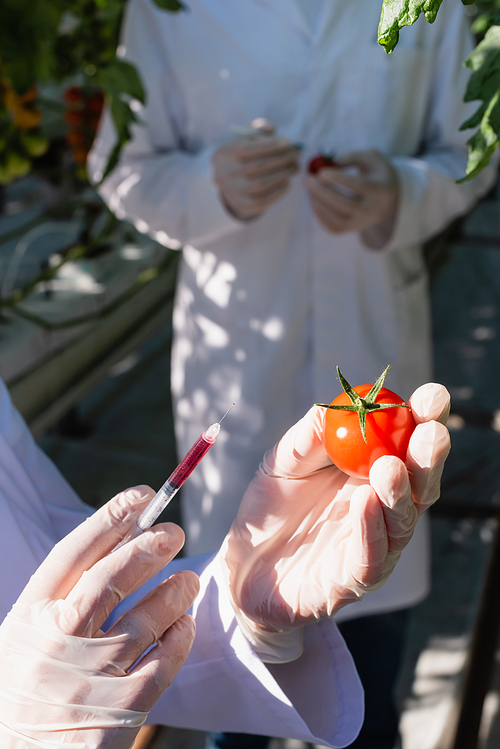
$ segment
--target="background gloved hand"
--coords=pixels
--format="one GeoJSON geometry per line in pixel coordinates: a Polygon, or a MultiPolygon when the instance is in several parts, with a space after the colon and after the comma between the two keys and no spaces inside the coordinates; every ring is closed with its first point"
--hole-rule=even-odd
{"type": "Polygon", "coordinates": [[[299,151],[288,139],[275,135],[273,125],[265,120],[260,119],[253,122],[248,134],[240,137],[218,149],[213,157],[214,178],[227,209],[239,220],[249,220],[259,217],[271,205],[282,197],[288,189],[291,177],[298,171],[299,151]]]}
{"type": "Polygon", "coordinates": [[[368,481],[349,477],[334,466],[326,454],[322,439],[326,408],[314,407],[266,455],[246,493],[222,549],[222,563],[239,623],[257,653],[268,662],[292,660],[301,654],[301,627],[322,617],[331,616],[343,606],[361,599],[365,593],[380,587],[390,574],[413,532],[420,514],[436,501],[439,495],[441,473],[450,448],[449,434],[444,424],[449,412],[449,394],[441,385],[427,384],[418,389],[409,401],[417,424],[411,438],[405,464],[392,455],[379,458],[372,466],[368,481]]]}
{"type": "Polygon", "coordinates": [[[359,232],[366,245],[373,249],[380,249],[390,240],[397,214],[399,190],[397,175],[389,160],[377,150],[369,150],[334,157],[339,168],[331,168],[323,169],[313,176],[309,174],[306,180],[306,187],[309,193],[313,211],[324,228],[331,233],[359,232]]]}
{"type": "Polygon", "coordinates": [[[140,513],[155,494],[146,487],[138,487],[121,493],[58,543],[31,579],[0,628],[0,745],[5,749],[67,746],[94,749],[110,746],[114,749],[129,749],[152,706],[169,685],[188,656],[194,637],[194,620],[184,613],[192,603],[199,589],[198,576],[188,571],[179,573],[166,580],[123,616],[105,633],[101,627],[115,605],[163,568],[183,546],[184,532],[172,523],[158,525],[110,554],[131,528],[140,513]],[[135,667],[136,662],[154,642],[154,646],[135,667]]]}

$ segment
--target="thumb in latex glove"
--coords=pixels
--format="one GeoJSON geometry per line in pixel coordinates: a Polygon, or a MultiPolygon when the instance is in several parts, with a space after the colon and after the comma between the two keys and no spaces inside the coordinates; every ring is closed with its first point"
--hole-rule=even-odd
{"type": "Polygon", "coordinates": [[[450,446],[448,431],[443,424],[449,411],[449,395],[443,386],[428,384],[418,389],[409,401],[417,424],[410,440],[405,464],[395,456],[383,456],[372,465],[368,481],[349,477],[334,466],[327,455],[323,443],[324,408],[314,407],[266,455],[244,496],[223,548],[226,577],[238,619],[249,640],[264,660],[289,660],[300,655],[301,645],[296,630],[323,617],[332,615],[345,605],[360,600],[365,592],[375,590],[387,579],[413,533],[419,515],[438,498],[441,474],[450,446]]]}
{"type": "Polygon", "coordinates": [[[397,213],[399,190],[397,174],[387,157],[374,149],[335,157],[336,168],[323,169],[313,176],[309,175],[306,181],[306,187],[309,193],[313,211],[324,228],[331,233],[360,232],[363,240],[367,246],[373,249],[380,249],[390,240],[397,213]]]}
{"type": "Polygon", "coordinates": [[[299,151],[288,139],[275,135],[272,124],[259,119],[254,122],[247,135],[240,137],[218,149],[213,157],[214,180],[218,187],[223,201],[230,213],[240,220],[247,220],[257,218],[284,195],[288,189],[291,177],[298,171],[299,151]]]}
{"type": "Polygon", "coordinates": [[[182,547],[185,536],[179,527],[171,523],[157,525],[110,554],[133,526],[138,516],[155,494],[148,487],[138,487],[121,493],[58,543],[31,579],[0,628],[0,742],[3,749],[52,748],[69,744],[82,749],[94,749],[111,746],[115,749],[129,749],[152,706],[169,685],[187,657],[194,638],[194,621],[185,613],[199,590],[198,578],[191,572],[181,572],[166,580],[123,616],[105,633],[101,627],[116,604],[161,570],[182,547]]]}

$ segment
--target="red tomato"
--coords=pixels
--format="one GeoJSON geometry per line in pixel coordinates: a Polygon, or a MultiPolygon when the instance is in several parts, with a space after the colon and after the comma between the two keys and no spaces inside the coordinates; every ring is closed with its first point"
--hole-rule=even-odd
{"type": "Polygon", "coordinates": [[[76,147],[80,147],[85,146],[88,140],[88,136],[83,130],[79,129],[71,129],[66,134],[66,140],[71,146],[76,147]]]}
{"type": "MultiPolygon", "coordinates": [[[[324,431],[325,448],[330,458],[340,470],[356,478],[367,479],[372,464],[382,455],[395,455],[404,461],[411,435],[416,425],[410,409],[403,407],[396,407],[367,412],[366,417],[365,433],[367,442],[364,441],[358,412],[327,409],[324,431]]],[[[397,395],[383,386],[375,400],[375,404],[402,404],[406,403],[397,395]]],[[[352,405],[352,401],[345,391],[332,401],[331,405],[352,405]]],[[[365,384],[352,389],[363,398],[368,394],[373,385],[365,384]]]]}
{"type": "Polygon", "coordinates": [[[89,96],[86,103],[86,108],[87,112],[95,114],[100,116],[104,103],[104,95],[100,92],[95,92],[89,96]]]}
{"type": "Polygon", "coordinates": [[[319,154],[310,160],[308,167],[308,173],[315,175],[319,172],[324,168],[333,168],[337,166],[337,165],[333,157],[325,154],[319,154]]]}
{"type": "Polygon", "coordinates": [[[73,127],[83,125],[85,121],[83,112],[72,109],[67,109],[64,114],[64,118],[66,123],[73,127]]]}
{"type": "Polygon", "coordinates": [[[85,149],[74,149],[73,152],[73,158],[76,164],[81,166],[85,164],[87,159],[88,153],[89,152],[85,149]]]}
{"type": "Polygon", "coordinates": [[[78,103],[83,102],[85,97],[83,89],[80,87],[75,86],[71,86],[64,92],[63,97],[66,102],[71,103],[78,103]]]}

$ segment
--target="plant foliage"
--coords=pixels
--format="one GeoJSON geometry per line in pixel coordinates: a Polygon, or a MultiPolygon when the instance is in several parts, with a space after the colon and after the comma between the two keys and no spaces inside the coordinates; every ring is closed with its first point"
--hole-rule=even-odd
{"type": "MultiPolygon", "coordinates": [[[[0,31],[0,183],[9,181],[30,168],[30,158],[37,155],[28,151],[23,145],[27,134],[31,139],[42,136],[39,130],[41,115],[32,92],[47,84],[77,85],[87,89],[96,89],[104,94],[116,126],[118,139],[107,167],[108,173],[116,162],[121,148],[130,138],[130,127],[137,119],[129,104],[131,97],[144,103],[146,94],[136,69],[126,61],[115,58],[126,0],[2,0],[0,31]],[[28,102],[24,99],[29,92],[28,102]]],[[[180,0],[153,0],[164,11],[176,12],[186,8],[180,0]]]]}
{"type": "Polygon", "coordinates": [[[391,53],[398,43],[400,30],[405,26],[413,25],[422,13],[429,23],[433,23],[443,0],[384,0],[379,26],[378,35],[379,44],[384,47],[386,53],[391,53]]]}
{"type": "MultiPolygon", "coordinates": [[[[2,0],[0,31],[0,185],[25,174],[31,167],[31,160],[43,154],[48,145],[42,129],[42,116],[37,99],[39,88],[45,84],[74,85],[103,93],[116,126],[117,141],[111,153],[105,175],[116,165],[122,147],[131,138],[131,125],[138,120],[130,105],[131,98],[145,103],[146,93],[136,69],[125,60],[115,58],[126,0],[2,0]]],[[[479,107],[475,115],[462,125],[462,129],[477,128],[469,141],[469,156],[465,180],[472,178],[487,165],[500,140],[500,0],[461,0],[466,5],[477,5],[478,11],[473,27],[480,43],[465,62],[472,72],[465,96],[466,101],[479,101],[479,107]]],[[[378,36],[380,43],[388,54],[396,47],[402,28],[416,22],[422,14],[430,24],[434,21],[443,0],[383,0],[378,36]]],[[[163,10],[173,12],[185,10],[187,6],[180,0],[152,0],[163,10]]]]}
{"type": "MultiPolygon", "coordinates": [[[[477,5],[478,14],[472,28],[479,39],[479,42],[464,64],[472,70],[465,95],[465,101],[477,101],[482,102],[475,114],[461,125],[461,129],[478,128],[468,142],[469,152],[466,175],[461,181],[471,179],[487,166],[500,141],[500,0],[462,0],[464,5],[477,5]]],[[[384,0],[378,32],[378,40],[387,53],[391,53],[397,45],[401,28],[414,24],[422,13],[429,24],[434,21],[443,0],[384,0]]]]}

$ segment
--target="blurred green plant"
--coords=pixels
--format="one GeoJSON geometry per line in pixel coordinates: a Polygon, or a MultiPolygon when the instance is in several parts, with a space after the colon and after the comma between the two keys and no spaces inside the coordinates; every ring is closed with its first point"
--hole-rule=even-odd
{"type": "MultiPolygon", "coordinates": [[[[465,101],[480,101],[480,105],[475,114],[461,125],[461,129],[478,128],[468,142],[469,152],[466,174],[460,182],[471,179],[487,166],[500,141],[500,0],[462,0],[463,4],[468,6],[475,5],[476,14],[472,27],[478,44],[464,63],[472,71],[464,97],[465,101]]],[[[414,24],[422,13],[428,22],[432,23],[435,19],[443,0],[384,0],[378,32],[378,40],[387,53],[391,53],[397,45],[401,28],[414,24]]]]}
{"type": "MultiPolygon", "coordinates": [[[[109,106],[117,131],[117,142],[111,154],[106,173],[116,164],[121,149],[131,136],[130,126],[138,120],[130,106],[131,97],[144,103],[146,94],[136,69],[130,63],[115,57],[126,0],[2,0],[0,30],[0,184],[5,184],[27,173],[31,168],[33,159],[43,154],[49,145],[44,133],[39,97],[40,87],[56,84],[82,90],[79,112],[81,116],[80,143],[72,143],[77,167],[82,168],[82,154],[89,146],[97,123],[96,110],[87,113],[85,106],[92,96],[102,95],[109,106]]],[[[185,8],[181,0],[153,0],[159,7],[171,13],[185,8]]],[[[77,119],[77,101],[71,101],[73,121],[77,119]]]]}
{"type": "MultiPolygon", "coordinates": [[[[2,0],[0,31],[0,184],[5,184],[29,172],[33,160],[42,155],[48,147],[39,99],[39,88],[49,84],[68,85],[74,94],[80,89],[80,98],[65,102],[68,140],[78,172],[85,178],[84,163],[94,135],[100,111],[98,97],[107,102],[116,127],[117,141],[110,155],[104,177],[116,166],[122,146],[131,138],[131,125],[138,120],[130,105],[131,98],[145,103],[146,93],[136,69],[125,60],[115,57],[126,0],[2,0]]],[[[462,125],[462,129],[477,128],[469,142],[469,156],[465,179],[471,179],[487,165],[500,140],[500,0],[461,0],[466,5],[476,5],[478,11],[473,26],[479,44],[464,63],[472,70],[465,100],[481,102],[477,112],[462,125]]],[[[397,45],[401,29],[416,22],[421,14],[430,24],[434,21],[443,0],[383,0],[379,29],[379,42],[389,54],[397,45]]],[[[158,7],[173,13],[187,8],[181,0],[153,0],[158,7]]]]}

